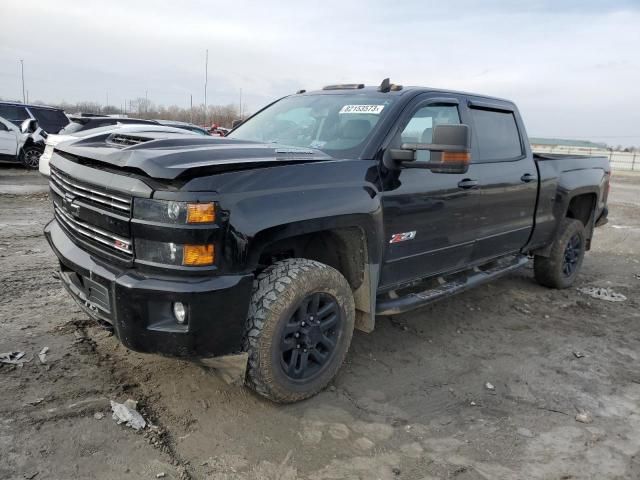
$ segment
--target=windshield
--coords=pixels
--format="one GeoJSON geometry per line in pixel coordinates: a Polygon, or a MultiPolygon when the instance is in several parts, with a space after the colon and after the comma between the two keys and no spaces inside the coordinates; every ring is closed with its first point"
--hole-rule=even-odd
{"type": "Polygon", "coordinates": [[[383,97],[379,95],[361,94],[352,94],[306,95],[286,97],[254,116],[231,132],[227,137],[237,139],[281,144],[285,145],[318,149],[334,157],[349,158],[358,158],[377,123],[384,117],[393,101],[393,97],[383,97]]]}

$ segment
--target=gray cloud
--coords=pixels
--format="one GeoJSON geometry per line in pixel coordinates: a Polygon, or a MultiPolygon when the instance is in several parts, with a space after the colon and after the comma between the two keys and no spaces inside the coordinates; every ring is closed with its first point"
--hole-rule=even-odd
{"type": "Polygon", "coordinates": [[[105,103],[106,93],[114,106],[146,93],[154,103],[188,105],[190,93],[197,104],[203,101],[204,49],[210,49],[208,98],[212,104],[237,102],[240,87],[248,109],[253,111],[273,99],[301,88],[316,88],[329,83],[358,81],[373,84],[390,75],[395,82],[471,91],[510,98],[519,103],[531,136],[587,137],[615,144],[640,144],[640,56],[640,7],[636,1],[452,1],[448,2],[398,1],[253,2],[246,0],[221,4],[196,0],[173,2],[112,0],[108,2],[58,0],[52,1],[10,2],[2,7],[3,27],[0,31],[0,97],[21,98],[18,59],[24,58],[26,81],[31,98],[50,102],[87,100],[105,103]]]}

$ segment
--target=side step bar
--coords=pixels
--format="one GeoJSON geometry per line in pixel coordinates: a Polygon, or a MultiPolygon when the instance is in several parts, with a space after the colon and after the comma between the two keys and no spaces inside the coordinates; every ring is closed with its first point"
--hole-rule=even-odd
{"type": "Polygon", "coordinates": [[[438,278],[440,285],[417,293],[410,293],[399,298],[385,299],[377,298],[376,315],[394,315],[406,312],[426,305],[435,301],[469,289],[497,278],[503,275],[523,267],[528,263],[528,257],[524,255],[518,255],[514,257],[509,257],[508,261],[502,260],[490,268],[483,270],[475,268],[448,281],[442,277],[438,278]]]}

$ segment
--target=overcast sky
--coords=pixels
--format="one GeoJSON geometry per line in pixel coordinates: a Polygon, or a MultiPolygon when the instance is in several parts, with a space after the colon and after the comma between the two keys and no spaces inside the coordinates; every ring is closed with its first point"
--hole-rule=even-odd
{"type": "Polygon", "coordinates": [[[459,1],[451,0],[284,1],[274,2],[235,0],[223,3],[204,0],[149,1],[1,0],[0,57],[0,98],[22,98],[19,59],[24,59],[26,84],[30,99],[54,103],[62,101],[91,101],[121,106],[126,100],[146,95],[156,104],[188,106],[191,93],[195,103],[203,103],[205,49],[209,49],[209,104],[238,103],[240,87],[247,110],[254,111],[269,101],[302,88],[315,89],[329,83],[354,82],[377,84],[388,75],[394,83],[456,89],[510,98],[520,106],[530,136],[584,138],[613,144],[640,145],[640,0],[459,1]]]}

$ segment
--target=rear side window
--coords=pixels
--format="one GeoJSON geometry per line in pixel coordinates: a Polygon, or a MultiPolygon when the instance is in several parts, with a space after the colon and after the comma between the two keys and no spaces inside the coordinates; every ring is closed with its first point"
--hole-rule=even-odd
{"type": "Polygon", "coordinates": [[[27,112],[25,107],[12,105],[0,105],[0,116],[10,121],[15,122],[20,122],[26,119],[31,118],[27,112]]]}
{"type": "Polygon", "coordinates": [[[489,162],[515,160],[523,155],[520,137],[515,118],[512,112],[501,111],[472,108],[471,113],[474,128],[479,150],[479,158],[473,160],[477,162],[489,162]]]}

